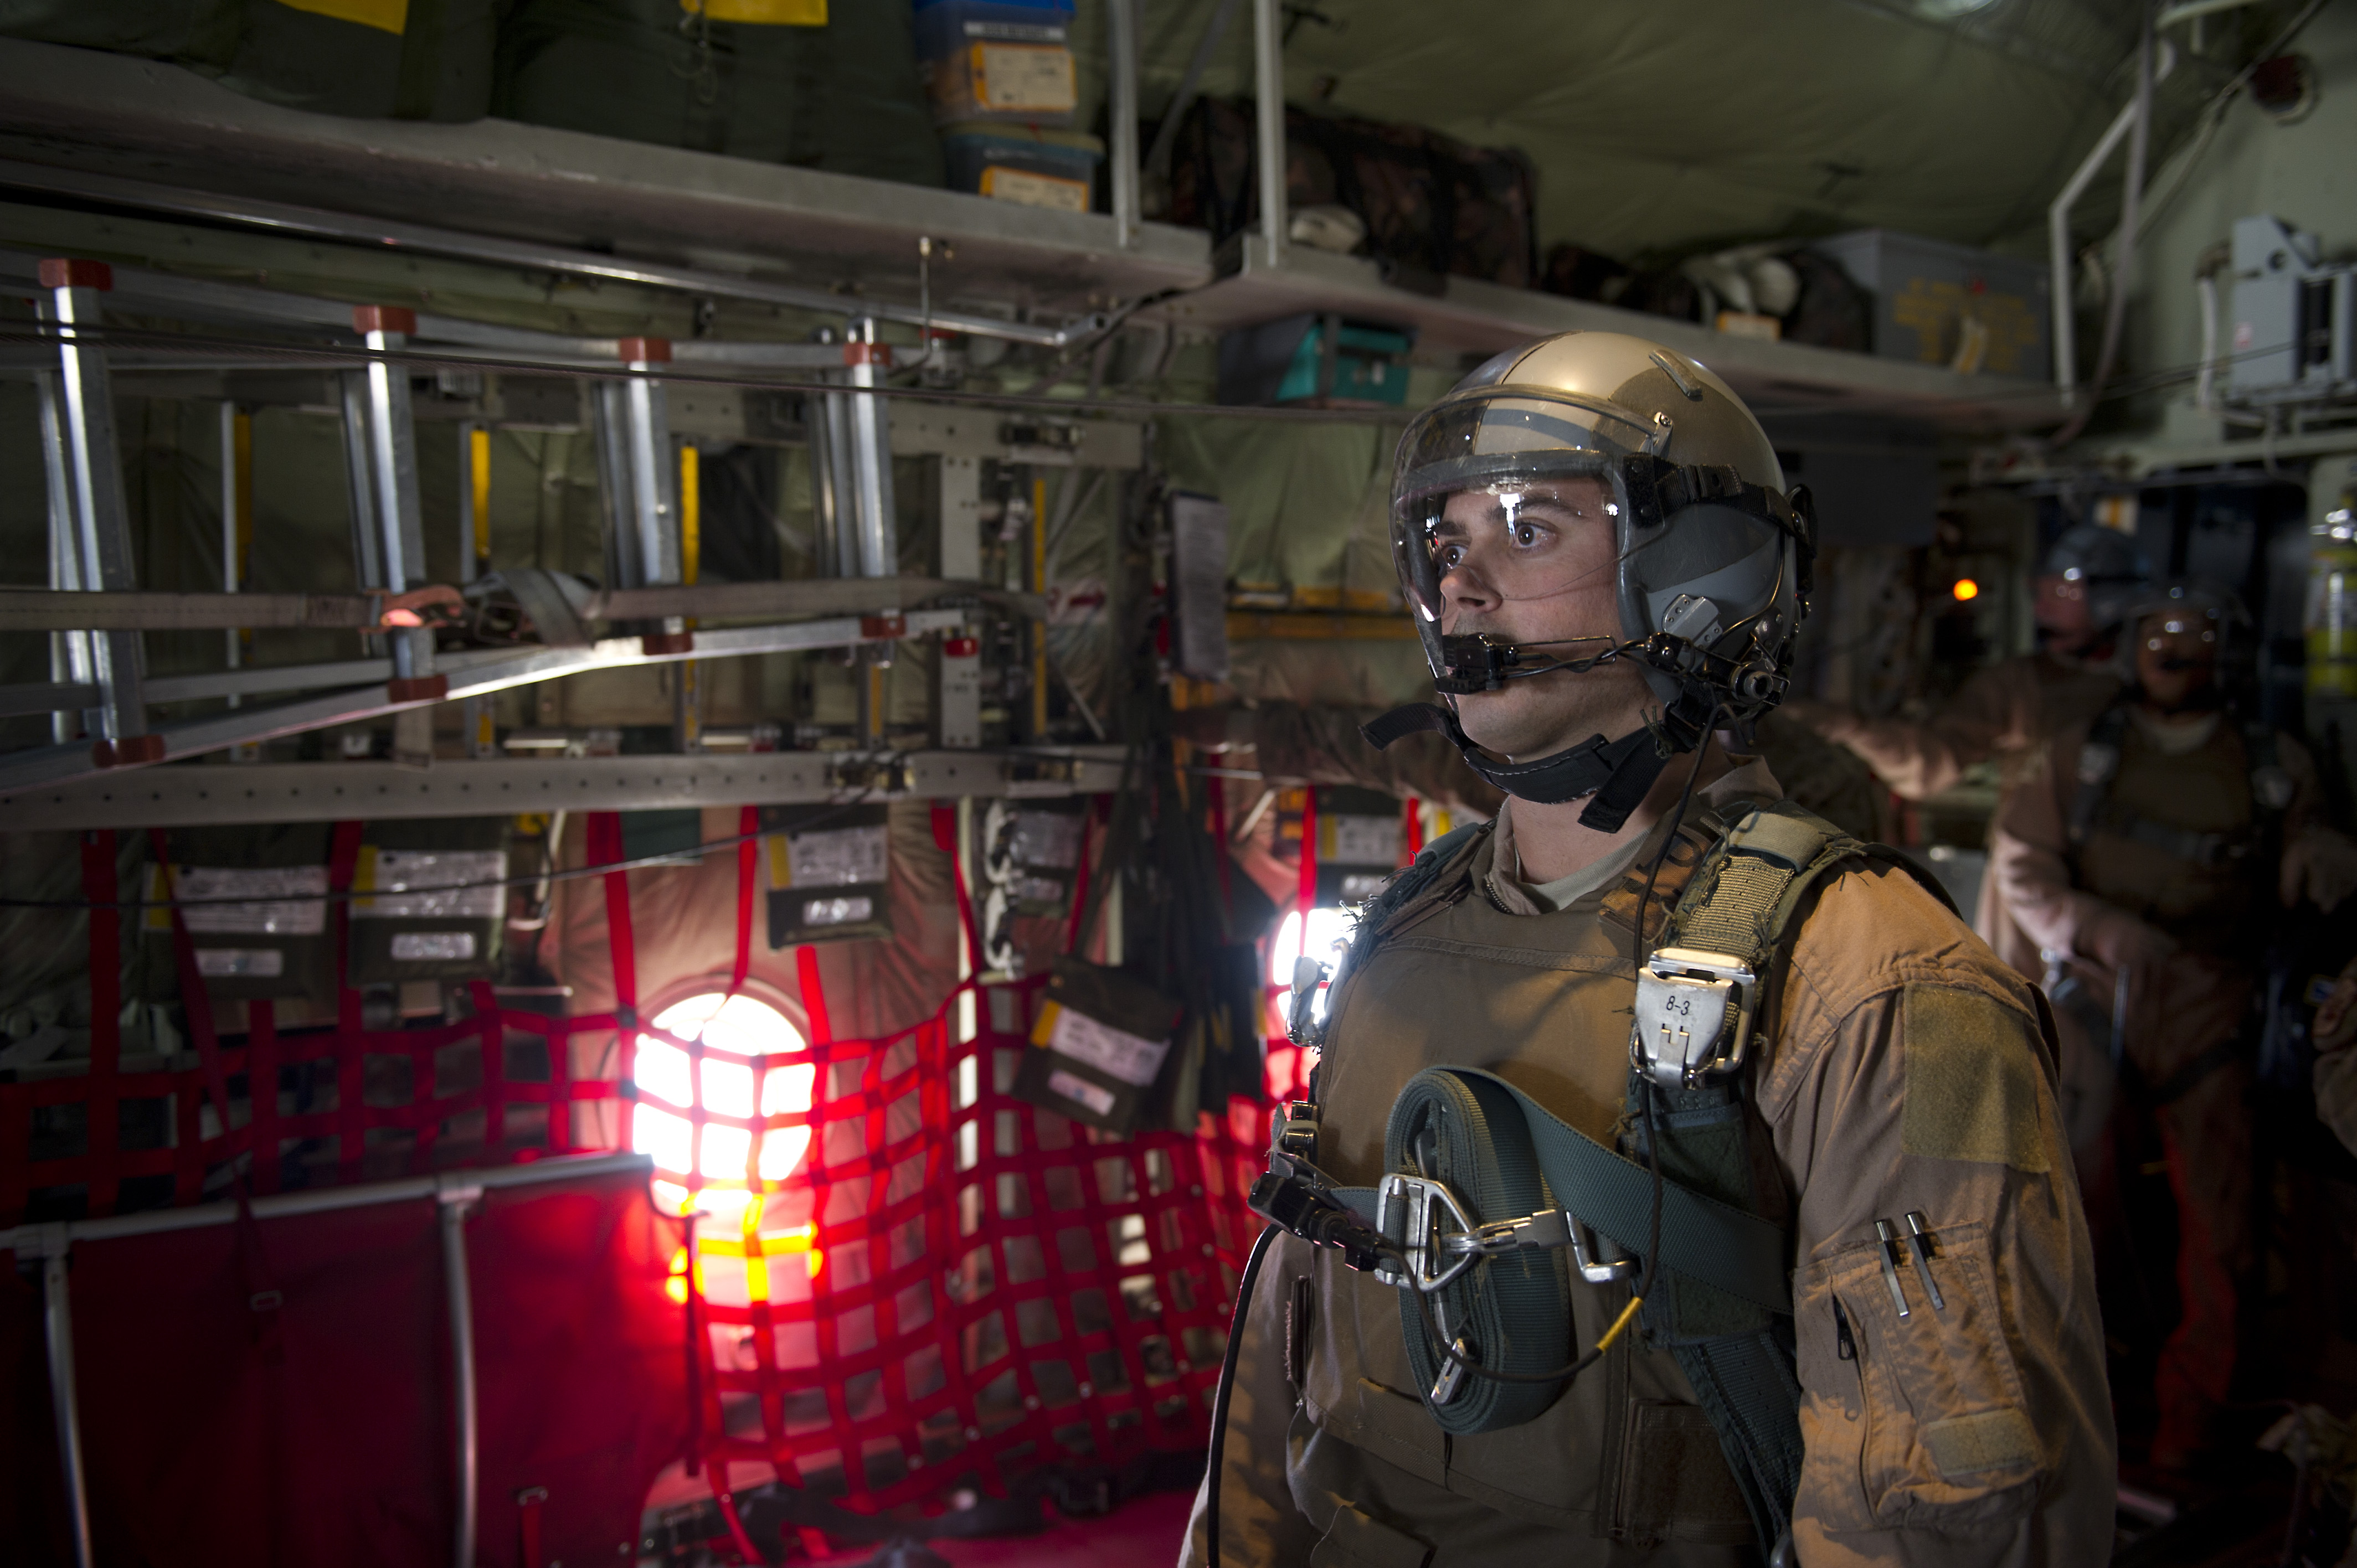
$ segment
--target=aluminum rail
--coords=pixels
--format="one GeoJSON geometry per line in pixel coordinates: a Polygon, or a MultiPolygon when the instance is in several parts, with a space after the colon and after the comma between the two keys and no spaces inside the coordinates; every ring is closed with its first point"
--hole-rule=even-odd
{"type": "Polygon", "coordinates": [[[1283,6],[1280,0],[1254,0],[1256,171],[1265,265],[1273,269],[1284,266],[1287,242],[1287,161],[1285,89],[1283,78],[1283,6]]]}
{"type": "Polygon", "coordinates": [[[328,822],[366,818],[423,819],[509,815],[522,812],[660,810],[727,806],[840,803],[847,800],[1047,798],[1114,791],[1122,783],[1124,749],[1114,745],[1037,749],[663,754],[574,757],[531,755],[439,762],[426,770],[378,760],[152,768],[0,795],[0,818],[14,831],[70,831],[328,822]]]}
{"type": "MultiPolygon", "coordinates": [[[[264,708],[238,708],[222,714],[156,726],[167,761],[428,706],[433,701],[462,699],[595,670],[884,642],[964,627],[973,612],[961,608],[909,612],[884,627],[870,618],[845,618],[780,625],[696,631],[691,647],[649,653],[639,637],[604,639],[585,648],[535,648],[482,657],[464,665],[455,657],[442,666],[448,684],[439,698],[395,701],[385,685],[367,685],[264,708]]],[[[16,790],[126,770],[104,768],[87,745],[67,744],[21,750],[0,757],[0,790],[16,790]]]]}
{"type": "MultiPolygon", "coordinates": [[[[260,199],[233,198],[117,177],[0,160],[0,188],[276,232],[479,263],[623,283],[847,317],[866,316],[986,338],[1060,349],[1087,339],[1110,323],[1110,317],[1095,312],[1061,328],[1028,325],[987,316],[858,297],[694,269],[634,261],[553,246],[505,241],[425,225],[367,218],[260,199]]],[[[1274,14],[1275,0],[1255,0],[1274,14]]]]}
{"type": "MultiPolygon", "coordinates": [[[[2049,210],[2051,325],[2055,384],[2067,404],[2076,400],[2077,363],[2070,214],[2103,166],[2133,129],[2141,99],[2133,97],[2123,108],[2051,203],[2049,210]]],[[[2153,81],[2156,86],[2172,72],[2178,57],[2173,47],[2165,41],[2159,45],[2153,81]]]]}

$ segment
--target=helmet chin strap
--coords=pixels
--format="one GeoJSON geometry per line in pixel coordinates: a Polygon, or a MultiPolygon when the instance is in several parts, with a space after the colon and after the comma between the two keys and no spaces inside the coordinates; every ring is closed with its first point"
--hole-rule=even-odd
{"type": "MultiPolygon", "coordinates": [[[[1599,734],[1576,746],[1528,762],[1498,762],[1482,752],[1464,732],[1454,711],[1435,703],[1416,703],[1395,709],[1361,726],[1361,736],[1380,750],[1412,734],[1436,730],[1448,736],[1472,770],[1512,796],[1539,803],[1560,803],[1591,796],[1578,821],[1583,826],[1607,833],[1619,832],[1660,776],[1673,753],[1658,743],[1655,727],[1649,724],[1613,742],[1599,734]]],[[[1673,709],[1661,727],[1678,751],[1692,749],[1684,734],[1694,729],[1695,743],[1701,738],[1699,727],[1677,723],[1673,709]]]]}

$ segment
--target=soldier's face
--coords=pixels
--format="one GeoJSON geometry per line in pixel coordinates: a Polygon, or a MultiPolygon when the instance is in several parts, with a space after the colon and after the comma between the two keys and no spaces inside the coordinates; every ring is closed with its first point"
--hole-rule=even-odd
{"type": "Polygon", "coordinates": [[[2214,685],[2218,653],[2218,628],[2215,618],[2200,610],[2174,610],[2147,616],[2138,623],[2136,660],[2138,682],[2147,699],[2167,713],[2194,705],[2214,685]]]}
{"type": "MultiPolygon", "coordinates": [[[[1543,650],[1564,660],[1590,657],[1620,640],[1616,581],[1618,531],[1611,493],[1601,481],[1581,478],[1512,489],[1461,492],[1450,498],[1432,537],[1443,599],[1442,631],[1449,636],[1485,633],[1518,643],[1556,644],[1543,650]]],[[[1613,663],[1582,673],[1544,674],[1509,682],[1503,690],[1459,697],[1458,716],[1468,736],[1486,749],[1514,759],[1544,756],[1602,734],[1613,739],[1635,728],[1649,693],[1635,666],[1613,663]]]]}
{"type": "Polygon", "coordinates": [[[2040,576],[2034,583],[2033,617],[2049,647],[2066,655],[2079,655],[2094,639],[2094,631],[2084,583],[2057,574],[2040,576]]]}

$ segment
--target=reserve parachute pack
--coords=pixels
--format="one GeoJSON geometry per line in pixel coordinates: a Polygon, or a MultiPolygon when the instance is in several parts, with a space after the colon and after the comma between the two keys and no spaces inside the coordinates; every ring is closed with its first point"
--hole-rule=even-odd
{"type": "MultiPolygon", "coordinates": [[[[1790,1556],[1789,1523],[1803,1458],[1790,1284],[1792,1238],[1756,1187],[1744,1101],[1755,1039],[1766,1023],[1798,911],[1830,873],[1866,861],[1903,868],[1953,910],[1945,891],[1897,852],[1855,839],[1799,807],[1781,801],[1745,810],[1722,828],[1669,913],[1663,940],[1639,972],[1620,1148],[1610,1147],[1566,1123],[1497,1075],[1469,1068],[1428,1068],[1408,1081],[1387,1120],[1384,1177],[1378,1187],[1341,1187],[1318,1169],[1316,1094],[1278,1112],[1267,1171],[1254,1186],[1250,1206],[1277,1227],[1314,1244],[1340,1248],[1345,1262],[1400,1289],[1405,1345],[1427,1414],[1446,1431],[1461,1434],[1501,1430],[1534,1420],[1603,1348],[1564,1368],[1566,1349],[1619,1331],[1573,1322],[1571,1272],[1598,1288],[1643,1291],[1640,1319],[1649,1341],[1670,1351],[1696,1391],[1771,1563],[1790,1556]],[[1644,1267],[1656,1202],[1647,1127],[1659,1138],[1659,1268],[1644,1267]],[[1442,1354],[1436,1327],[1458,1353],[1442,1354]]],[[[1344,974],[1372,958],[1395,918],[1470,853],[1482,824],[1439,839],[1370,905],[1341,969],[1344,974]]],[[[1297,977],[1295,1026],[1306,1035],[1308,990],[1322,977],[1308,961],[1297,977]]]]}

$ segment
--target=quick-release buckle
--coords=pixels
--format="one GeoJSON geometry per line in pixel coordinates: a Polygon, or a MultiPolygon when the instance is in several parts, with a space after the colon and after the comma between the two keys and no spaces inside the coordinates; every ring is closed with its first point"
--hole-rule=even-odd
{"type": "Polygon", "coordinates": [[[1653,952],[1639,980],[1631,1047],[1631,1063],[1663,1089],[1692,1089],[1706,1079],[1739,1070],[1744,1061],[1751,1029],[1750,989],[1757,980],[1749,965],[1730,955],[1667,946],[1653,952]]]}
{"type": "Polygon", "coordinates": [[[1433,1293],[1455,1280],[1482,1258],[1534,1248],[1569,1247],[1582,1279],[1598,1285],[1633,1275],[1636,1266],[1631,1260],[1605,1261],[1592,1230],[1561,1208],[1478,1225],[1451,1190],[1440,1181],[1403,1172],[1385,1176],[1378,1189],[1376,1228],[1405,1254],[1407,1268],[1386,1257],[1374,1271],[1378,1279],[1397,1288],[1433,1293]]]}

